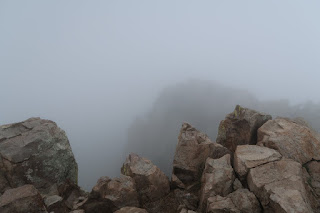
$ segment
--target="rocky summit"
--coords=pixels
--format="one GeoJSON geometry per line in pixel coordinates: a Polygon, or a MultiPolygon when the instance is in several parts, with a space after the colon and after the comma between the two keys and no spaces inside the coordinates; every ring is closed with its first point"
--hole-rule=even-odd
{"type": "Polygon", "coordinates": [[[118,178],[101,177],[90,192],[86,192],[77,185],[77,166],[66,134],[54,122],[37,118],[32,118],[22,122],[0,126],[0,212],[11,213],[174,213],[320,213],[320,135],[315,131],[302,119],[276,118],[238,105],[232,113],[228,114],[220,124],[216,143],[204,133],[187,123],[183,123],[179,134],[172,167],[172,174],[170,179],[155,165],[148,159],[133,153],[128,156],[121,169],[121,174],[118,178]]]}

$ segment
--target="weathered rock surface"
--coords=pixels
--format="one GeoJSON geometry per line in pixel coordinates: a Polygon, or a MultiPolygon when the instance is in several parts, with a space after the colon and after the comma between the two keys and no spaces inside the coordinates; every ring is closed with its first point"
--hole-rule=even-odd
{"type": "Polygon", "coordinates": [[[145,158],[139,156],[135,154],[130,154],[123,165],[120,172],[124,175],[132,177],[135,182],[141,203],[142,204],[155,201],[163,197],[169,193],[170,189],[170,184],[168,179],[166,175],[156,166],[149,160],[145,158]]]}
{"type": "MultiPolygon", "coordinates": [[[[176,187],[184,189],[188,189],[196,184],[199,184],[204,166],[207,158],[210,157],[215,159],[229,153],[227,149],[219,144],[212,142],[207,135],[199,131],[187,123],[184,123],[181,128],[175,153],[174,158],[173,164],[172,183],[174,188],[176,187]]],[[[197,187],[200,188],[200,186],[197,187]]]]}
{"type": "Polygon", "coordinates": [[[223,196],[227,195],[233,191],[233,184],[235,177],[233,169],[231,165],[230,159],[230,155],[228,154],[218,159],[214,159],[208,158],[206,162],[205,168],[203,172],[201,184],[202,185],[201,189],[200,202],[200,210],[206,210],[206,203],[208,198],[218,195],[223,196]]]}
{"type": "Polygon", "coordinates": [[[236,150],[237,145],[247,145],[245,144],[255,145],[257,142],[257,130],[266,122],[272,118],[271,116],[266,114],[262,113],[246,108],[240,107],[242,106],[237,105],[234,111],[226,116],[225,120],[221,121],[219,126],[218,135],[216,141],[217,143],[221,144],[233,152],[236,150]]]}
{"type": "Polygon", "coordinates": [[[234,204],[231,199],[232,198],[224,197],[218,195],[213,197],[208,198],[207,205],[206,213],[241,213],[234,204]]]}
{"type": "Polygon", "coordinates": [[[303,182],[302,169],[301,164],[290,159],[283,159],[281,160],[268,163],[252,169],[249,172],[247,179],[250,190],[255,194],[261,203],[264,209],[264,212],[291,212],[304,213],[313,212],[309,198],[303,182]]]}
{"type": "Polygon", "coordinates": [[[281,159],[281,154],[275,150],[266,147],[262,147],[254,145],[239,145],[236,149],[234,156],[234,168],[241,180],[245,179],[249,169],[256,167],[263,164],[281,159]]]}
{"type": "MultiPolygon", "coordinates": [[[[318,161],[312,161],[308,163],[305,166],[310,176],[310,180],[309,178],[308,182],[312,188],[315,192],[318,198],[320,198],[320,162],[318,161]]],[[[320,201],[319,204],[320,206],[320,201]]]]}
{"type": "Polygon", "coordinates": [[[3,193],[4,189],[18,187],[27,184],[32,184],[42,193],[47,193],[47,190],[54,184],[60,184],[68,180],[77,183],[77,164],[75,160],[67,137],[64,131],[59,128],[54,122],[37,118],[32,118],[22,122],[0,126],[0,193],[3,193]]]}
{"type": "Polygon", "coordinates": [[[297,121],[292,120],[285,118],[278,118],[269,121],[259,128],[258,133],[258,141],[257,145],[262,146],[268,147],[276,150],[280,152],[283,156],[304,164],[312,160],[320,160],[320,139],[319,134],[312,130],[307,125],[297,121]]]}
{"type": "Polygon", "coordinates": [[[240,189],[228,195],[227,197],[231,198],[232,201],[236,208],[242,213],[258,213],[262,212],[259,201],[258,200],[254,194],[247,189],[240,189]]]}
{"type": "Polygon", "coordinates": [[[47,212],[45,207],[41,196],[38,191],[34,186],[30,185],[25,185],[20,187],[6,190],[2,196],[0,198],[0,212],[3,213],[45,213],[47,212]]]}
{"type": "Polygon", "coordinates": [[[136,190],[135,182],[134,181],[131,177],[122,175],[120,178],[111,179],[108,177],[101,177],[93,188],[91,194],[99,200],[107,200],[111,202],[117,209],[127,206],[135,207],[139,207],[138,194],[136,190]]]}
{"type": "Polygon", "coordinates": [[[144,209],[134,207],[124,207],[114,213],[149,213],[144,209]]]}

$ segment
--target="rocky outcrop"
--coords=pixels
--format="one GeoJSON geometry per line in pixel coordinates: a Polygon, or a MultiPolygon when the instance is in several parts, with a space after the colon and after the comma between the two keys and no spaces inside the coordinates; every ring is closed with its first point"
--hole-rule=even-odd
{"type": "Polygon", "coordinates": [[[249,169],[254,168],[260,165],[270,162],[278,160],[282,157],[280,153],[273,149],[271,149],[254,145],[239,145],[236,149],[234,156],[234,168],[241,180],[245,179],[249,169]]]}
{"type": "Polygon", "coordinates": [[[269,115],[262,113],[246,108],[237,105],[234,111],[226,116],[225,120],[221,121],[219,127],[218,134],[216,142],[224,146],[233,152],[236,150],[237,145],[247,145],[245,144],[255,145],[257,142],[257,130],[267,121],[273,118],[269,115]]]}
{"type": "Polygon", "coordinates": [[[300,121],[299,122],[285,118],[276,118],[275,120],[271,120],[264,124],[258,131],[258,141],[257,145],[268,147],[276,150],[280,152],[283,156],[294,160],[302,164],[304,164],[312,160],[320,160],[320,138],[319,134],[315,132],[311,129],[305,124],[300,121]]]}
{"type": "Polygon", "coordinates": [[[32,184],[42,193],[47,193],[51,186],[55,184],[59,185],[68,180],[77,183],[77,165],[67,137],[64,131],[59,128],[54,122],[37,118],[32,118],[23,122],[5,125],[0,126],[0,193],[3,193],[5,189],[18,187],[27,184],[32,184]]]}
{"type": "Polygon", "coordinates": [[[25,212],[32,213],[47,213],[44,203],[37,189],[32,185],[25,185],[20,187],[6,190],[2,196],[0,198],[0,212],[3,213],[27,213],[25,212]]]}
{"type": "Polygon", "coordinates": [[[135,154],[130,154],[121,168],[121,172],[123,175],[130,176],[135,182],[141,203],[142,204],[158,200],[168,194],[170,190],[170,184],[168,179],[164,173],[148,159],[141,157],[135,154]]]}

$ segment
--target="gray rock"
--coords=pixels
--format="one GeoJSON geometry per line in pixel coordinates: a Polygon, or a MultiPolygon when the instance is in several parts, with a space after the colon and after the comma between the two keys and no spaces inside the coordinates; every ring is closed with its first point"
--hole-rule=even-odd
{"type": "Polygon", "coordinates": [[[135,207],[124,207],[114,213],[149,213],[144,209],[143,209],[135,207]]]}

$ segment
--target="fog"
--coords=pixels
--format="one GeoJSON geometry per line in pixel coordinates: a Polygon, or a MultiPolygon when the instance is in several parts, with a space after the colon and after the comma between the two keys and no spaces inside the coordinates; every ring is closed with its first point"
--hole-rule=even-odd
{"type": "Polygon", "coordinates": [[[0,8],[0,124],[22,121],[30,117],[38,117],[53,120],[66,131],[79,166],[79,184],[89,191],[100,176],[107,175],[111,177],[120,175],[120,168],[128,152],[136,152],[151,159],[168,174],[181,122],[187,121],[208,134],[214,141],[218,123],[237,103],[276,115],[287,116],[303,116],[319,131],[319,123],[320,33],[318,9],[320,2],[287,0],[283,1],[193,1],[189,0],[169,1],[123,1],[119,0],[99,1],[63,0],[51,1],[19,1],[1,0],[0,8]]]}

